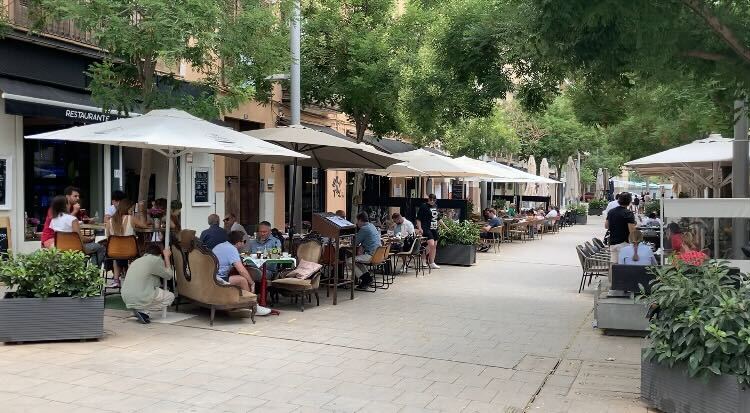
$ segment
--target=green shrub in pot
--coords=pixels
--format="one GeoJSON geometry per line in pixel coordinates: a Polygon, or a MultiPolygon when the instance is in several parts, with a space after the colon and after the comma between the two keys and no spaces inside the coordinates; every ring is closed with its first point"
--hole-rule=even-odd
{"type": "Polygon", "coordinates": [[[709,377],[713,375],[735,375],[740,383],[750,384],[750,286],[746,275],[730,275],[728,267],[723,263],[707,262],[698,266],[689,265],[683,262],[677,266],[653,267],[656,279],[653,283],[650,296],[641,298],[659,306],[658,316],[652,320],[650,327],[650,343],[644,352],[644,360],[672,367],[676,365],[685,367],[691,377],[709,377]]]}
{"type": "Polygon", "coordinates": [[[645,213],[647,216],[652,213],[656,213],[658,217],[659,214],[660,216],[660,200],[656,199],[655,199],[646,203],[644,207],[645,213]]]}
{"type": "Polygon", "coordinates": [[[75,251],[61,251],[53,248],[39,250],[29,254],[19,254],[0,261],[0,281],[8,286],[15,287],[14,297],[36,298],[59,297],[92,297],[101,295],[103,281],[98,268],[90,263],[88,258],[83,253],[75,251]]]}
{"type": "Polygon", "coordinates": [[[580,204],[576,204],[570,205],[567,209],[567,210],[574,214],[579,215],[586,215],[587,213],[588,208],[583,204],[578,203],[580,204]]]}
{"type": "Polygon", "coordinates": [[[605,209],[608,203],[606,200],[602,199],[592,199],[589,203],[589,208],[592,209],[605,209]]]}
{"type": "Polygon", "coordinates": [[[444,220],[446,228],[440,228],[440,237],[439,244],[440,246],[453,245],[475,245],[479,239],[480,230],[477,225],[469,221],[444,220]]]}

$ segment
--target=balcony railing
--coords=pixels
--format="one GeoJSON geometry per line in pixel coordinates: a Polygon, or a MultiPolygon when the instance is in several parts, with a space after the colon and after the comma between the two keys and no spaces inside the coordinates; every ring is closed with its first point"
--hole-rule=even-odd
{"type": "MultiPolygon", "coordinates": [[[[84,45],[96,47],[95,41],[92,32],[79,29],[73,20],[65,19],[50,22],[38,29],[39,34],[49,37],[70,41],[84,45]]],[[[3,5],[6,10],[6,15],[10,24],[16,28],[21,29],[30,30],[34,23],[30,17],[28,0],[4,0],[3,5]]]]}

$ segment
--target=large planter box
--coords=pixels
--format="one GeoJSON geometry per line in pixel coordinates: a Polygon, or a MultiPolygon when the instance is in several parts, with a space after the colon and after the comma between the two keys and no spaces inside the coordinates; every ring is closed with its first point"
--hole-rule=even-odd
{"type": "Polygon", "coordinates": [[[654,407],[666,413],[695,413],[700,412],[723,413],[750,413],[750,390],[739,385],[735,376],[724,375],[720,376],[713,376],[706,382],[702,379],[689,377],[686,368],[677,365],[671,368],[667,366],[651,362],[642,361],[641,376],[641,397],[654,407]]]}
{"type": "Polygon", "coordinates": [[[595,208],[589,207],[588,211],[588,215],[593,216],[601,216],[603,212],[604,209],[602,208],[595,208]]]}
{"type": "Polygon", "coordinates": [[[469,266],[476,263],[476,247],[473,245],[457,245],[451,244],[442,247],[438,246],[435,261],[438,264],[469,266]]]}
{"type": "Polygon", "coordinates": [[[577,214],[575,215],[574,216],[575,224],[583,224],[583,225],[587,224],[587,215],[583,214],[581,215],[577,214]]]}
{"type": "Polygon", "coordinates": [[[0,342],[22,342],[102,338],[103,333],[104,299],[100,296],[85,298],[53,297],[47,298],[8,298],[0,299],[0,342]]]}

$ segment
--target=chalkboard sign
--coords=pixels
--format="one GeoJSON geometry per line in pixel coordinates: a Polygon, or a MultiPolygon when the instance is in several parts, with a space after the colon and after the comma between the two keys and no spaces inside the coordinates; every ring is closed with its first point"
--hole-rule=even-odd
{"type": "Polygon", "coordinates": [[[5,257],[8,252],[9,246],[8,232],[8,228],[6,227],[0,227],[0,258],[5,257]]]}
{"type": "Polygon", "coordinates": [[[195,167],[193,170],[193,180],[192,184],[193,192],[193,198],[192,205],[210,205],[211,201],[210,192],[210,171],[208,167],[195,167]]]}
{"type": "Polygon", "coordinates": [[[0,210],[7,210],[11,209],[11,188],[12,176],[11,161],[10,157],[4,157],[0,156],[0,210]]]}
{"type": "Polygon", "coordinates": [[[459,200],[464,198],[464,186],[463,182],[459,181],[458,182],[454,182],[452,183],[451,192],[452,194],[451,199],[454,199],[459,200]]]}

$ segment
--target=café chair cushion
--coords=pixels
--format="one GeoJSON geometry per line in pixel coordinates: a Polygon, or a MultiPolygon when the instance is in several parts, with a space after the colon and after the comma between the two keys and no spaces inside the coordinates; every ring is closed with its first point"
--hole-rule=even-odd
{"type": "Polygon", "coordinates": [[[320,263],[313,262],[301,260],[298,265],[295,269],[286,274],[286,278],[295,278],[301,280],[306,280],[310,278],[323,267],[320,263]]]}

